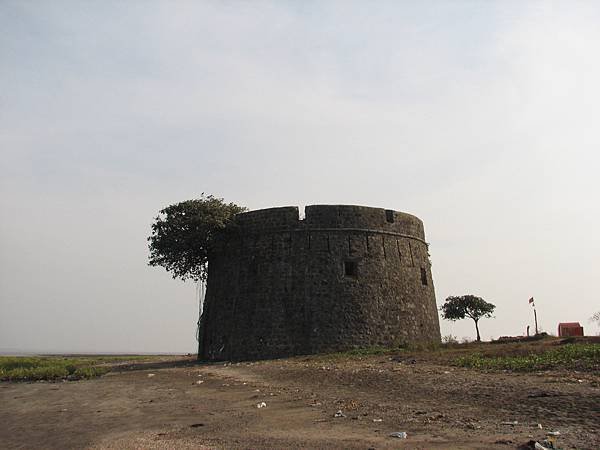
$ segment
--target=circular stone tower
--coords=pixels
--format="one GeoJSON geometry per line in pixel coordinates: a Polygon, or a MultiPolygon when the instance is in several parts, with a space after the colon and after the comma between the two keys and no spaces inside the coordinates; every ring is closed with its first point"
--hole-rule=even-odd
{"type": "Polygon", "coordinates": [[[209,261],[207,290],[200,330],[200,357],[210,360],[258,359],[343,350],[377,345],[394,346],[412,343],[440,342],[440,330],[428,252],[422,220],[409,214],[377,208],[345,205],[314,205],[306,207],[304,219],[300,221],[298,207],[286,207],[258,210],[236,215],[233,230],[220,238],[209,261]]]}

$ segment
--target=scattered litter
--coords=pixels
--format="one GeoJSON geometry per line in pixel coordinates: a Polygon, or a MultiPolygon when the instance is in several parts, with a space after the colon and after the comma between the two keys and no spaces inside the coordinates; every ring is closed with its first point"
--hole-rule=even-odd
{"type": "Polygon", "coordinates": [[[537,426],[539,429],[543,429],[543,428],[542,424],[538,423],[537,426]]]}
{"type": "Polygon", "coordinates": [[[578,383],[582,383],[585,381],[582,379],[578,379],[578,381],[577,379],[578,383]]]}
{"type": "Polygon", "coordinates": [[[260,389],[255,389],[254,392],[260,392],[260,389]]]}
{"type": "Polygon", "coordinates": [[[154,373],[150,373],[147,375],[150,379],[150,377],[154,377],[156,375],[154,373]]]}
{"type": "Polygon", "coordinates": [[[450,371],[444,371],[444,374],[450,374],[450,371]]]}
{"type": "Polygon", "coordinates": [[[542,441],[542,445],[543,445],[552,449],[558,449],[557,442],[557,437],[551,436],[549,436],[546,440],[542,441]]]}
{"type": "Polygon", "coordinates": [[[204,383],[204,380],[199,380],[195,382],[197,383],[196,384],[200,385],[200,384],[204,383]]]}
{"type": "Polygon", "coordinates": [[[540,450],[559,450],[554,441],[550,438],[551,439],[539,441],[531,440],[524,444],[517,448],[523,449],[540,450]]]}
{"type": "Polygon", "coordinates": [[[500,423],[503,425],[509,425],[513,426],[518,425],[519,422],[517,421],[508,421],[500,423]]]}
{"type": "Polygon", "coordinates": [[[551,447],[547,447],[543,445],[538,442],[535,442],[534,447],[535,450],[550,450],[553,448],[551,447]]]}
{"type": "Polygon", "coordinates": [[[559,436],[561,435],[560,431],[550,431],[546,433],[548,434],[546,435],[551,436],[559,436]]]}
{"type": "Polygon", "coordinates": [[[343,418],[347,416],[340,410],[338,410],[334,415],[335,418],[343,418]]]}
{"type": "Polygon", "coordinates": [[[268,405],[264,402],[261,402],[257,404],[257,408],[260,408],[258,409],[266,407],[268,405]]]}
{"type": "Polygon", "coordinates": [[[405,432],[393,432],[388,435],[391,437],[393,437],[401,439],[406,439],[407,437],[407,433],[405,432]]]}
{"type": "Polygon", "coordinates": [[[376,418],[372,420],[374,421],[372,422],[381,422],[384,420],[380,418],[376,418]]]}

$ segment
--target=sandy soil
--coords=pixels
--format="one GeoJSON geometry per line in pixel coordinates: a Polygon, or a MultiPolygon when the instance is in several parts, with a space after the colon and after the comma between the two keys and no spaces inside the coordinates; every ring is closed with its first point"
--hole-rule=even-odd
{"type": "Polygon", "coordinates": [[[80,448],[102,449],[215,448],[282,448],[373,449],[395,448],[426,449],[502,449],[517,448],[531,440],[544,438],[548,431],[560,431],[559,445],[563,448],[600,449],[600,374],[574,372],[520,374],[510,373],[486,373],[454,367],[426,356],[387,356],[356,358],[322,357],[299,358],[251,363],[195,365],[191,359],[178,358],[152,363],[133,363],[95,380],[52,383],[0,383],[0,448],[55,449],[80,448]],[[388,435],[403,430],[409,436],[403,440],[388,435]],[[333,417],[341,410],[343,417],[333,417]],[[263,401],[267,407],[257,408],[263,401]]]}

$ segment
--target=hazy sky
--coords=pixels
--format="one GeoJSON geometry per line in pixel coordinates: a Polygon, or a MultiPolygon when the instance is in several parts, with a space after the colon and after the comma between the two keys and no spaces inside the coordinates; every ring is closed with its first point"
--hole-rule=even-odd
{"type": "MultiPolygon", "coordinates": [[[[536,297],[541,328],[555,333],[558,321],[579,321],[591,332],[589,318],[600,306],[596,284],[599,280],[600,164],[600,6],[599,2],[379,1],[201,2],[0,1],[0,350],[194,352],[197,309],[194,284],[172,280],[163,269],[147,267],[147,238],[156,211],[171,203],[211,193],[253,209],[273,206],[339,203],[379,206],[413,213],[424,220],[431,256],[438,304],[450,295],[474,293],[498,305],[496,319],[481,321],[482,338],[522,333],[533,318],[527,299],[536,297]]],[[[442,334],[474,336],[473,322],[463,321],[454,324],[442,323],[442,334]]]]}

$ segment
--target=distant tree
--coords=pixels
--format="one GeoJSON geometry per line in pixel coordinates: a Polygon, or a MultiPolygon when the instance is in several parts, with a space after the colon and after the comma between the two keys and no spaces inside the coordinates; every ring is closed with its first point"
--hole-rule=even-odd
{"type": "Polygon", "coordinates": [[[590,317],[590,321],[593,322],[595,322],[598,327],[600,327],[600,311],[598,311],[590,317]]]}
{"type": "Polygon", "coordinates": [[[151,227],[152,233],[148,238],[149,244],[149,266],[162,266],[175,278],[179,278],[183,280],[190,279],[197,281],[206,279],[208,260],[216,236],[228,226],[235,214],[246,211],[246,209],[233,203],[225,203],[222,198],[202,194],[199,199],[188,200],[168,206],[160,211],[151,227]]]}
{"type": "Polygon", "coordinates": [[[442,312],[442,318],[453,321],[466,318],[471,318],[475,323],[477,338],[477,342],[481,341],[478,325],[479,320],[484,317],[491,318],[495,309],[495,305],[487,302],[480,297],[472,295],[465,295],[461,296],[451,296],[446,298],[445,302],[440,309],[442,312]]]}
{"type": "Polygon", "coordinates": [[[458,341],[457,337],[451,334],[447,334],[449,335],[442,336],[442,342],[446,344],[457,344],[458,342],[458,341]]]}

